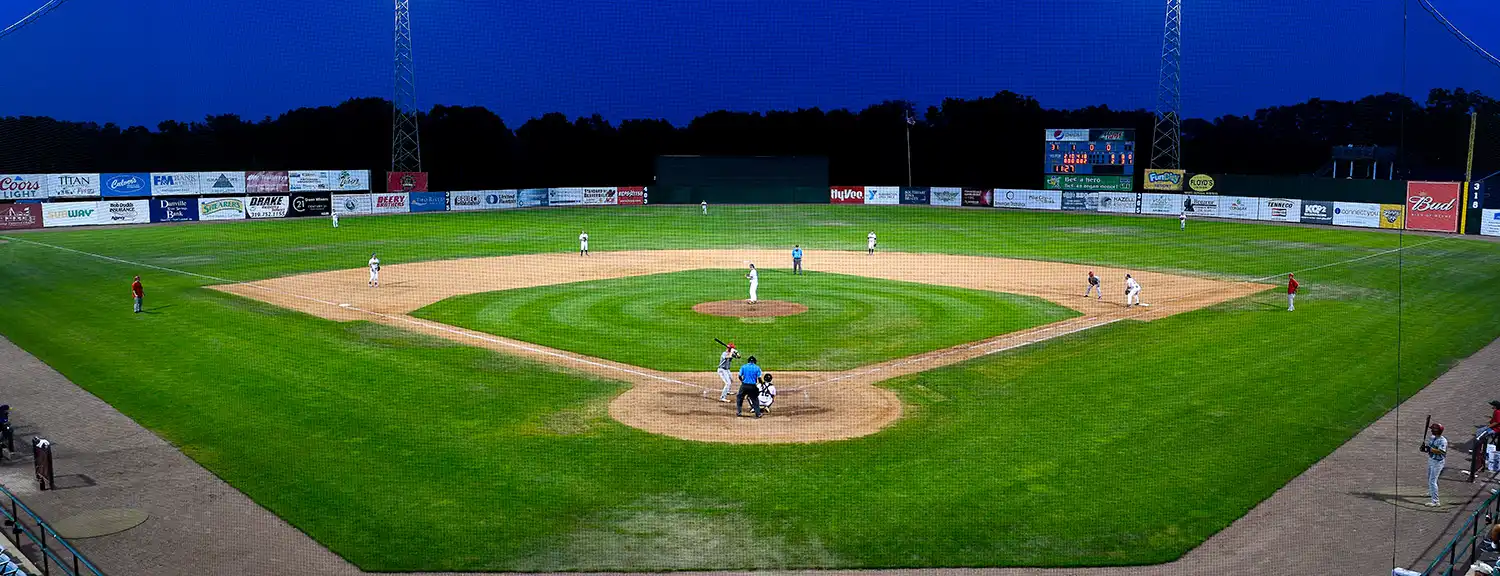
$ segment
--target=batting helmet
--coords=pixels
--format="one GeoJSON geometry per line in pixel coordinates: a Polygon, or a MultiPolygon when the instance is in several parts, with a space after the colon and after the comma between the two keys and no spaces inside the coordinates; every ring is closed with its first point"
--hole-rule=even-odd
{"type": "Polygon", "coordinates": [[[1433,423],[1430,427],[1431,432],[1435,435],[1441,435],[1445,429],[1444,426],[1438,423],[1433,423]]]}

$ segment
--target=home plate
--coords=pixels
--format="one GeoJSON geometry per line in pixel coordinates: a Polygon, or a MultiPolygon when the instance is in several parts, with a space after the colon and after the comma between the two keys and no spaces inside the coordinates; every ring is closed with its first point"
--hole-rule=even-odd
{"type": "Polygon", "coordinates": [[[342,303],[338,305],[341,307],[347,308],[351,307],[351,304],[347,303],[342,303]]]}

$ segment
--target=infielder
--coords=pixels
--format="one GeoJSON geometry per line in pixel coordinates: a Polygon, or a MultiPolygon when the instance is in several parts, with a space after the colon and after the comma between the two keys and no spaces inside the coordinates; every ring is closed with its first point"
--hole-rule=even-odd
{"type": "Polygon", "coordinates": [[[1125,278],[1125,287],[1126,307],[1128,308],[1134,305],[1139,305],[1140,301],[1139,294],[1141,290],[1141,285],[1128,273],[1125,278]]]}
{"type": "Polygon", "coordinates": [[[336,213],[332,213],[331,218],[332,223],[332,227],[336,229],[339,228],[339,215],[336,213]]]}
{"type": "Polygon", "coordinates": [[[793,264],[794,264],[793,268],[794,274],[802,274],[802,262],[803,252],[799,245],[794,245],[794,249],[792,252],[793,264]]]}
{"type": "Polygon", "coordinates": [[[1085,298],[1089,297],[1091,293],[1097,293],[1097,299],[1102,300],[1102,287],[1100,278],[1095,275],[1092,271],[1089,271],[1088,276],[1088,286],[1085,294],[1085,298]]]}
{"type": "Polygon", "coordinates": [[[380,260],[377,257],[373,252],[368,263],[370,272],[369,283],[368,283],[370,287],[378,287],[379,283],[380,260]]]}
{"type": "Polygon", "coordinates": [[[749,298],[748,303],[753,304],[758,302],[758,271],[753,263],[748,266],[750,267],[749,272],[746,277],[749,279],[749,298]]]}
{"type": "Polygon", "coordinates": [[[580,247],[580,256],[589,256],[589,238],[586,232],[581,232],[579,237],[580,247]]]}
{"type": "Polygon", "coordinates": [[[763,413],[770,413],[777,391],[773,383],[773,375],[769,373],[765,373],[762,377],[760,386],[758,399],[760,408],[763,413]]]}
{"type": "Polygon", "coordinates": [[[704,216],[708,215],[708,206],[706,201],[703,201],[701,204],[702,213],[704,216]]]}
{"type": "Polygon", "coordinates": [[[1288,297],[1288,311],[1294,311],[1295,309],[1294,302],[1297,291],[1299,287],[1299,283],[1295,280],[1294,275],[1289,273],[1289,278],[1287,291],[1288,297]]]}
{"type": "Polygon", "coordinates": [[[1448,441],[1443,435],[1444,427],[1438,423],[1432,423],[1429,429],[1430,437],[1423,444],[1420,450],[1428,455],[1428,486],[1431,499],[1427,506],[1435,507],[1440,505],[1438,493],[1438,479],[1444,467],[1448,446],[1448,441]]]}
{"type": "Polygon", "coordinates": [[[872,256],[877,245],[877,237],[875,232],[871,231],[867,236],[867,246],[868,254],[872,256]]]}
{"type": "Polygon", "coordinates": [[[722,402],[728,402],[727,396],[731,392],[732,386],[732,378],[731,367],[732,359],[739,357],[739,354],[732,341],[721,354],[718,365],[717,372],[724,384],[719,401],[722,402]]]}

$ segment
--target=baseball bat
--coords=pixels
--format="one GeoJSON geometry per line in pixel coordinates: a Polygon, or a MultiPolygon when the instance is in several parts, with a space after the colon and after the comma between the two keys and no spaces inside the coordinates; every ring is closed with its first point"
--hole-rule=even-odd
{"type": "Polygon", "coordinates": [[[714,338],[714,341],[720,345],[725,347],[728,348],[728,345],[721,340],[717,338],[714,338]]]}
{"type": "Polygon", "coordinates": [[[1431,426],[1431,415],[1429,414],[1426,418],[1426,422],[1424,425],[1423,430],[1424,438],[1422,442],[1423,447],[1427,446],[1426,437],[1431,426]]]}

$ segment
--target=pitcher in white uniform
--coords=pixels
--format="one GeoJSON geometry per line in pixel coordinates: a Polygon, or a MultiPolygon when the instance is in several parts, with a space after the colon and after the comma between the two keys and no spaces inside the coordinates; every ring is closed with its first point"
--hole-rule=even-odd
{"type": "Polygon", "coordinates": [[[373,252],[368,264],[370,273],[369,282],[370,287],[379,287],[379,281],[380,261],[373,252]]]}
{"type": "Polygon", "coordinates": [[[758,300],[758,272],[754,264],[750,264],[749,274],[746,276],[749,280],[749,303],[754,305],[758,300]]]}

